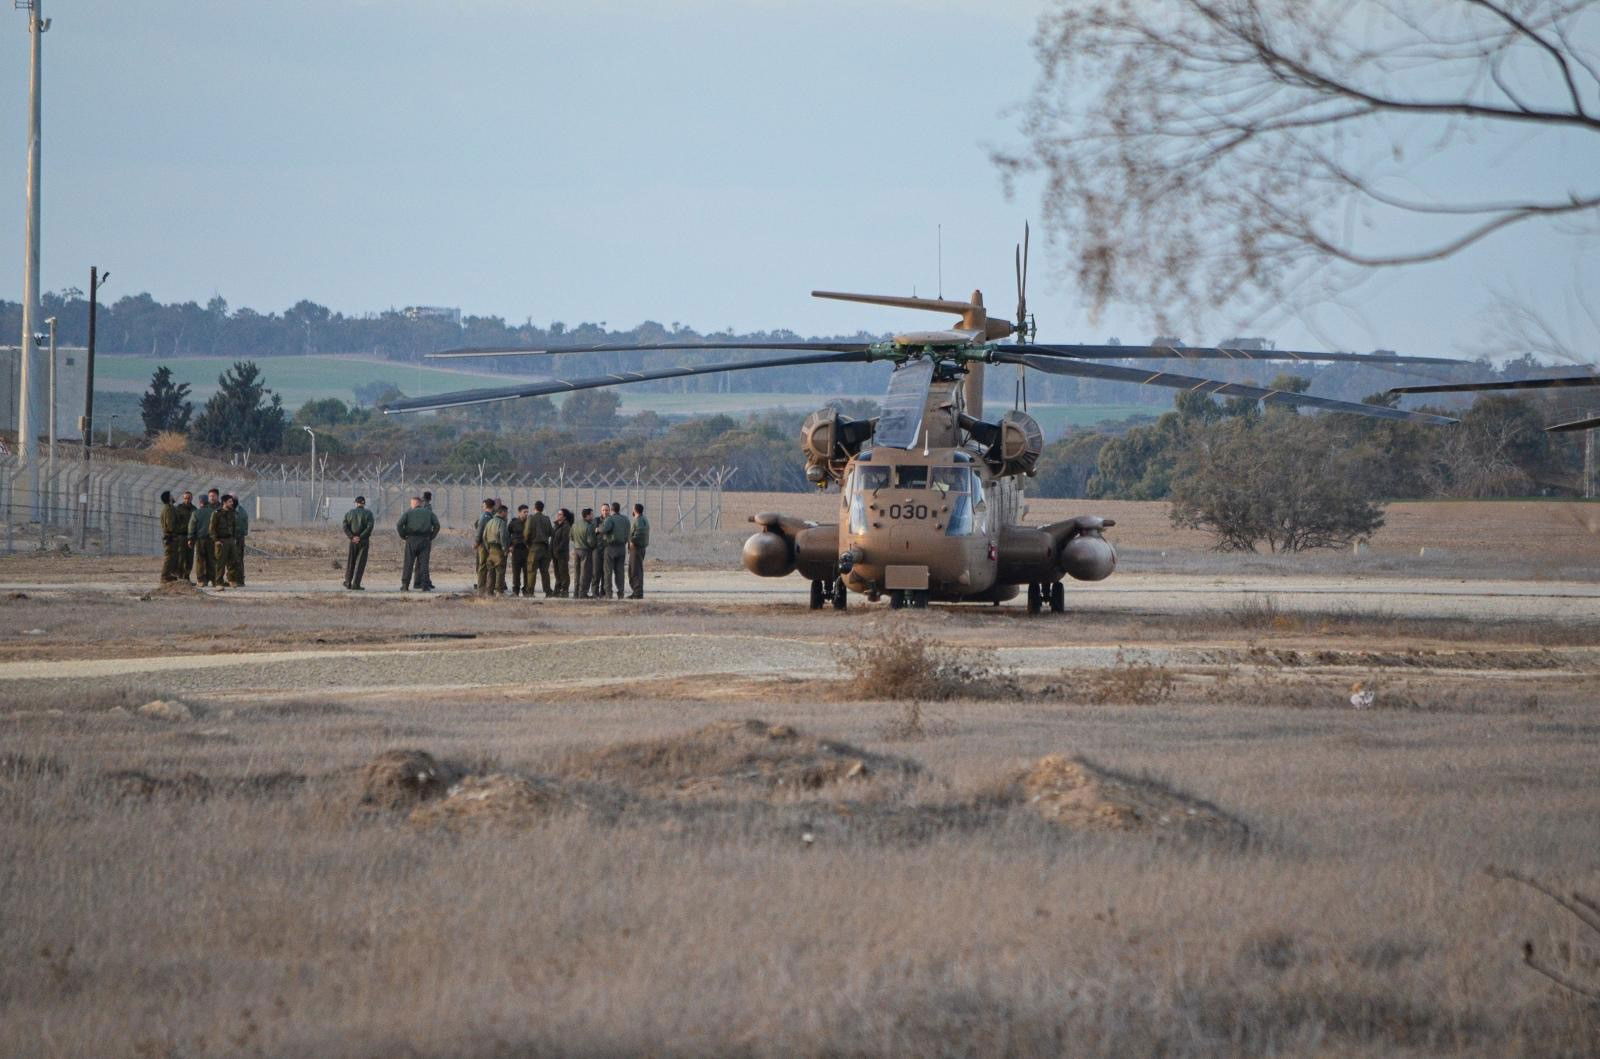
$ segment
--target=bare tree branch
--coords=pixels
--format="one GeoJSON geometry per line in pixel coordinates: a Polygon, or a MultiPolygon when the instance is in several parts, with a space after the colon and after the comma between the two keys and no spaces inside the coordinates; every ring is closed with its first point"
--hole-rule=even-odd
{"type": "Polygon", "coordinates": [[[1488,0],[1466,0],[1490,11],[1513,27],[1516,31],[1535,43],[1548,53],[1559,67],[1565,81],[1574,112],[1582,116],[1587,116],[1581,96],[1574,80],[1568,60],[1561,50],[1541,36],[1502,5],[1488,0]]]}
{"type": "Polygon", "coordinates": [[[1546,964],[1537,957],[1533,943],[1529,941],[1524,943],[1523,952],[1524,962],[1528,967],[1545,976],[1564,988],[1586,998],[1600,1001],[1600,989],[1589,986],[1565,975],[1546,964]]]}
{"type": "MultiPolygon", "coordinates": [[[[995,155],[1003,173],[1044,175],[1044,224],[1073,249],[1079,286],[1098,304],[1114,299],[1192,313],[1242,296],[1269,303],[1314,273],[1396,267],[1444,259],[1508,228],[1574,218],[1600,222],[1600,187],[1516,188],[1497,201],[1450,203],[1449,196],[1395,194],[1395,178],[1420,179],[1403,160],[1413,142],[1436,134],[1421,150],[1472,151],[1497,130],[1536,129],[1578,145],[1600,135],[1600,65],[1594,58],[1597,0],[1054,0],[1034,39],[1042,74],[1022,118],[1025,148],[995,155]],[[1438,232],[1422,249],[1368,245],[1397,230],[1390,217],[1475,218],[1464,230],[1438,232]],[[1342,215],[1351,231],[1338,236],[1331,222],[1342,215]]],[[[1592,173],[1576,172],[1573,181],[1598,181],[1592,173]]]]}

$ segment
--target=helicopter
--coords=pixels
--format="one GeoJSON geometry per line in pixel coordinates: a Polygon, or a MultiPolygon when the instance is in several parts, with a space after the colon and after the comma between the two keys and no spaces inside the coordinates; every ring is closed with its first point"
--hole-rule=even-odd
{"type": "Polygon", "coordinates": [[[1371,365],[1455,365],[1463,362],[1444,358],[1163,345],[1148,346],[1039,344],[1026,306],[1027,232],[1015,255],[1018,302],[1015,321],[990,317],[979,289],[965,300],[813,290],[814,297],[955,315],[959,320],[946,329],[905,331],[878,342],[711,342],[551,347],[474,347],[429,354],[430,360],[624,351],[770,350],[792,352],[784,357],[613,373],[394,400],[382,408],[385,414],[434,410],[669,378],[787,366],[887,362],[895,366],[878,416],[858,421],[829,406],[809,415],[800,429],[806,479],[821,490],[839,486],[838,522],[822,524],[771,511],[750,516],[757,528],[742,547],[742,565],[757,577],[785,577],[797,572],[810,583],[810,608],[847,610],[850,593],[897,608],[926,608],[931,601],[1001,604],[1025,592],[1029,614],[1065,611],[1064,578],[1095,582],[1109,577],[1118,565],[1115,547],[1105,534],[1115,520],[1086,514],[1040,526],[1026,525],[1023,481],[1036,473],[1045,442],[1038,421],[1018,406],[991,420],[984,416],[984,374],[988,365],[1016,365],[1020,392],[1026,370],[1149,385],[1440,426],[1457,422],[1449,417],[1098,361],[1107,360],[1225,359],[1359,362],[1371,365]]]}

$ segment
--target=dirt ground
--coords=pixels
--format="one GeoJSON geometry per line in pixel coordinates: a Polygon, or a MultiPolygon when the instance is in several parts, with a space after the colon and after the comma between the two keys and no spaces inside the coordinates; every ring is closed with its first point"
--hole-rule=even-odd
{"type": "Polygon", "coordinates": [[[1504,869],[1600,900],[1600,571],[1590,505],[1486,504],[1391,507],[1392,547],[1363,557],[1218,557],[1166,527],[1158,505],[1089,505],[1119,520],[1124,567],[1104,584],[1071,587],[1067,615],[1028,617],[1021,606],[809,612],[800,581],[761,582],[733,569],[740,529],[662,542],[644,602],[471,598],[464,543],[442,548],[434,595],[395,592],[395,557],[379,551],[360,595],[339,589],[337,540],[263,527],[243,591],[157,590],[150,560],[43,555],[0,559],[0,1041],[2,1055],[1190,1055],[1600,1055],[1600,1012],[1549,976],[1600,986],[1600,934],[1504,869]]]}

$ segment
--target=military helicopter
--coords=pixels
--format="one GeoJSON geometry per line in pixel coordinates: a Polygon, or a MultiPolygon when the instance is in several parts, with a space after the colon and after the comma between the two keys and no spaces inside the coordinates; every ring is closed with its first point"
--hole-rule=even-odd
{"type": "Polygon", "coordinates": [[[827,406],[806,418],[800,434],[807,479],[821,489],[839,485],[839,521],[823,525],[775,512],[751,516],[758,529],[743,545],[743,565],[758,577],[782,577],[797,572],[810,582],[810,608],[846,610],[850,592],[897,607],[925,607],[932,601],[1000,604],[1026,591],[1028,613],[1065,610],[1064,579],[1102,581],[1116,568],[1116,551],[1104,533],[1115,521],[1088,514],[1037,527],[1025,524],[1023,480],[1035,474],[1045,441],[1038,422],[1019,407],[985,419],[984,376],[986,365],[1014,365],[1044,373],[1138,383],[1281,404],[1432,424],[1456,423],[1451,418],[1102,362],[1096,360],[1228,359],[1359,362],[1374,365],[1463,363],[1440,358],[1205,347],[1037,344],[1026,304],[1026,234],[1016,253],[1018,304],[1015,322],[989,317],[980,290],[966,300],[812,291],[815,297],[956,315],[954,328],[902,332],[882,342],[713,342],[545,347],[479,347],[429,354],[435,359],[651,350],[785,350],[793,356],[549,380],[393,401],[382,409],[387,414],[433,410],[645,381],[786,366],[890,361],[895,367],[878,417],[856,421],[827,406]]]}

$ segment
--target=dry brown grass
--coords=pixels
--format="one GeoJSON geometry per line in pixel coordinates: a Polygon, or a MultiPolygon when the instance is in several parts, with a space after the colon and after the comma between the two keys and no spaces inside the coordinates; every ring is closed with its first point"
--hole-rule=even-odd
{"type": "Polygon", "coordinates": [[[187,463],[188,437],[180,432],[162,431],[151,438],[145,450],[149,462],[169,466],[183,466],[187,463]]]}
{"type": "MultiPolygon", "coordinates": [[[[41,711],[16,701],[0,773],[0,946],[0,1053],[109,1055],[998,1054],[1166,1054],[1594,1055],[1596,1016],[1519,962],[1524,937],[1553,959],[1585,960],[1583,940],[1556,911],[1480,874],[1492,862],[1595,890],[1600,805],[1592,780],[1600,729],[1589,706],[1557,705],[1537,716],[1275,711],[1170,701],[1134,710],[1037,702],[962,706],[960,737],[928,737],[918,754],[947,784],[915,783],[867,810],[828,787],[778,796],[767,781],[732,784],[720,796],[763,811],[718,811],[711,800],[672,793],[695,767],[715,773],[741,753],[651,757],[718,722],[717,707],[651,700],[542,706],[434,696],[426,705],[374,699],[324,709],[234,706],[234,742],[182,740],[215,718],[174,726],[41,711]],[[467,765],[489,778],[459,784],[482,809],[445,812],[454,795],[387,812],[352,812],[360,787],[341,781],[339,811],[329,811],[325,786],[357,774],[402,728],[437,761],[468,762],[491,746],[500,760],[467,765]],[[1157,820],[1167,806],[1219,805],[1253,823],[1250,845],[1160,841],[1161,827],[1058,829],[1014,813],[1033,798],[1067,817],[1106,802],[1157,820]],[[548,810],[578,784],[586,772],[650,789],[685,815],[548,810]],[[129,798],[100,779],[119,768],[182,786],[129,798]],[[989,804],[995,775],[1017,777],[1014,797],[989,804]],[[303,777],[274,787],[258,779],[279,772],[303,777]]],[[[874,721],[854,704],[793,701],[780,713],[795,729],[840,731],[842,745],[870,740],[874,721]]]]}
{"type": "Polygon", "coordinates": [[[848,693],[854,699],[877,700],[947,701],[955,699],[999,700],[1020,697],[1023,689],[1014,674],[990,662],[982,651],[960,648],[941,641],[913,619],[872,622],[835,647],[835,657],[849,680],[848,693]]]}
{"type": "MultiPolygon", "coordinates": [[[[436,650],[448,688],[351,682],[352,661],[294,666],[299,684],[253,664],[103,678],[99,683],[34,678],[0,682],[0,1055],[1084,1055],[1597,1055],[1597,1015],[1521,961],[1525,940],[1555,969],[1592,982],[1593,939],[1557,906],[1482,873],[1492,863],[1592,895],[1600,886],[1599,730],[1594,669],[1582,652],[1528,648],[1502,625],[1484,623],[1497,645],[1389,642],[1346,627],[1325,635],[1269,627],[1208,636],[1215,659],[1154,674],[1114,676],[1132,689],[1096,702],[1052,674],[1028,676],[1021,695],[941,699],[914,748],[881,744],[884,702],[791,677],[623,676],[628,637],[658,621],[712,639],[748,631],[753,610],[693,605],[639,613],[619,635],[613,609],[530,623],[527,611],[438,605],[403,608],[408,629],[514,638],[526,670],[482,650],[436,650]],[[364,767],[393,747],[421,748],[449,783],[362,807],[364,767]],[[194,716],[158,722],[135,712],[153,698],[186,702],[194,716]],[[1372,709],[1349,707],[1353,680],[1378,681],[1372,709]],[[595,683],[546,683],[558,671],[595,683]]],[[[143,601],[36,598],[9,603],[7,630],[49,627],[54,658],[267,646],[378,643],[396,619],[365,599],[196,606],[182,599],[143,601]]],[[[1162,615],[1121,624],[1007,620],[934,611],[916,616],[930,658],[1004,639],[1041,645],[1129,643],[1122,666],[1175,635],[1162,615]]],[[[801,606],[761,616],[775,652],[840,634],[801,606]]]]}

